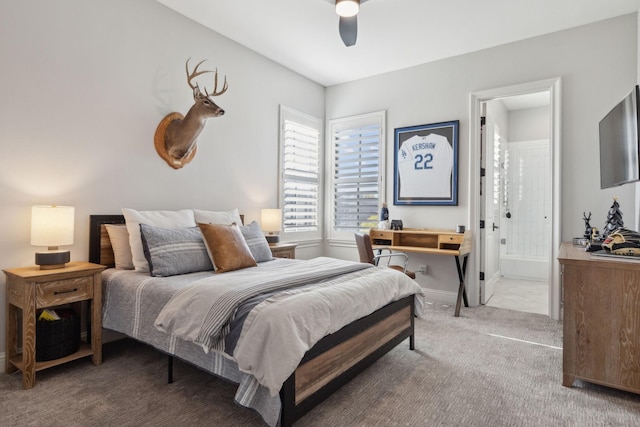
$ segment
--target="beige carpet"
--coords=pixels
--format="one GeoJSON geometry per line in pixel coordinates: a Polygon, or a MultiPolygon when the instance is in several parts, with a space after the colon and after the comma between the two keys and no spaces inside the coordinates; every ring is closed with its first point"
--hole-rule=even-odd
{"type": "MultiPolygon", "coordinates": [[[[561,386],[561,325],[541,315],[517,312],[491,307],[463,308],[459,318],[453,318],[452,309],[435,306],[425,318],[416,320],[417,334],[416,351],[409,351],[407,342],[403,343],[297,423],[301,426],[634,426],[640,425],[640,396],[584,383],[568,388],[561,386]]],[[[22,390],[20,374],[0,375],[0,424],[10,426],[64,425],[69,426],[259,426],[264,424],[256,414],[233,403],[234,386],[181,362],[176,362],[174,384],[166,385],[166,356],[134,341],[124,340],[104,345],[104,364],[96,368],[87,359],[39,372],[36,385],[32,390],[22,390]]]]}

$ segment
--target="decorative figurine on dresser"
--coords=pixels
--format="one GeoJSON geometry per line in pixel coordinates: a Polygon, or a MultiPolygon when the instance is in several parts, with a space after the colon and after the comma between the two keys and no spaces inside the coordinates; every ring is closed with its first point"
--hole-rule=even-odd
{"type": "Polygon", "coordinates": [[[617,201],[617,197],[614,197],[613,203],[608,212],[606,222],[602,232],[602,239],[605,239],[610,234],[614,231],[620,228],[624,228],[624,223],[622,219],[622,213],[620,209],[619,203],[617,201]]]}
{"type": "Polygon", "coordinates": [[[592,213],[590,211],[588,216],[583,211],[583,218],[585,225],[585,231],[583,236],[587,241],[591,240],[592,230],[592,226],[590,225],[590,221],[592,213]]]}

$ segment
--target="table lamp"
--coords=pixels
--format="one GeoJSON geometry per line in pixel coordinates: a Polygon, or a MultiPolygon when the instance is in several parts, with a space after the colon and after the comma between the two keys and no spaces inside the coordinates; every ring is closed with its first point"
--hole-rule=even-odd
{"type": "Polygon", "coordinates": [[[70,251],[61,251],[57,248],[60,246],[73,244],[74,234],[74,207],[64,206],[32,206],[31,229],[31,245],[36,246],[48,246],[48,252],[36,252],[35,257],[35,263],[40,266],[40,269],[49,269],[64,268],[65,264],[70,261],[70,251]]]}
{"type": "Polygon", "coordinates": [[[261,209],[261,226],[262,230],[266,233],[266,239],[269,244],[277,244],[279,241],[279,234],[282,228],[282,209],[261,209]]]}

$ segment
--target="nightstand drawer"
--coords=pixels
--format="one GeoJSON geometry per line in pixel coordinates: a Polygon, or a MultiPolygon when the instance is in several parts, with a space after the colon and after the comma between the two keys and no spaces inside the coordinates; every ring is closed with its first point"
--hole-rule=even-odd
{"type": "Polygon", "coordinates": [[[295,253],[297,244],[293,243],[280,243],[275,245],[270,245],[270,249],[274,258],[282,258],[295,259],[295,253]]]}
{"type": "Polygon", "coordinates": [[[283,250],[277,250],[272,251],[272,255],[276,258],[295,259],[295,249],[285,249],[283,250]]]}
{"type": "Polygon", "coordinates": [[[90,299],[93,297],[93,278],[91,277],[83,277],[67,279],[37,284],[35,292],[36,302],[36,307],[39,308],[70,303],[90,299]]]}

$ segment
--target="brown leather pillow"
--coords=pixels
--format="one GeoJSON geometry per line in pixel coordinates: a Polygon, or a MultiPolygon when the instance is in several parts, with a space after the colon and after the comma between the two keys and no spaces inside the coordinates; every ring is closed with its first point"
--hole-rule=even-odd
{"type": "Polygon", "coordinates": [[[221,273],[249,267],[258,266],[255,260],[252,256],[248,246],[239,228],[235,223],[231,225],[221,225],[197,223],[202,233],[207,250],[214,265],[216,273],[221,273]]]}

